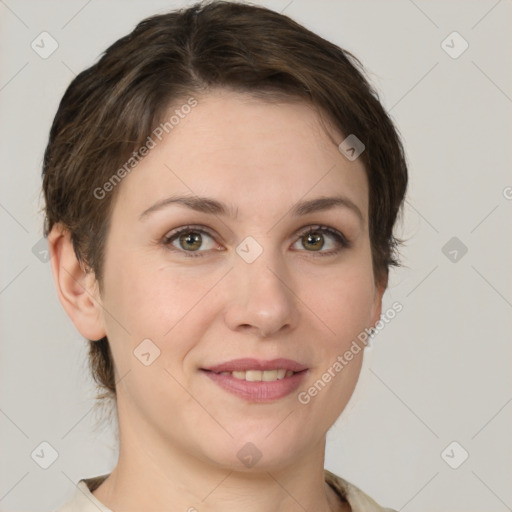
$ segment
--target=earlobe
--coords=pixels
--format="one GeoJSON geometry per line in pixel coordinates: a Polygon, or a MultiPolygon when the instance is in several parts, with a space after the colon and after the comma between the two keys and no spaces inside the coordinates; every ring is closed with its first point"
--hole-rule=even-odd
{"type": "Polygon", "coordinates": [[[71,233],[61,225],[56,224],[48,236],[48,241],[53,275],[59,299],[65,310],[79,332],[88,339],[95,340],[103,338],[106,334],[103,324],[98,286],[93,271],[87,272],[76,257],[71,238],[71,233]]]}

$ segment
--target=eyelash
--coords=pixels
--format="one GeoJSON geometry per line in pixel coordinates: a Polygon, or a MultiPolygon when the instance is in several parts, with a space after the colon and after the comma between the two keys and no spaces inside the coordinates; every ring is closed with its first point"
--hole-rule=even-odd
{"type": "MultiPolygon", "coordinates": [[[[343,249],[347,249],[351,247],[351,243],[343,234],[336,230],[327,226],[319,225],[313,225],[315,226],[310,226],[298,233],[297,237],[299,239],[311,233],[319,233],[331,235],[339,245],[337,249],[326,252],[304,251],[313,253],[314,256],[333,256],[339,254],[343,249]]],[[[189,232],[196,232],[202,234],[206,234],[214,240],[215,236],[209,230],[202,226],[189,225],[178,229],[166,235],[163,239],[163,244],[170,250],[174,252],[182,253],[187,257],[202,257],[205,251],[185,251],[172,246],[172,242],[182,234],[189,232]]]]}

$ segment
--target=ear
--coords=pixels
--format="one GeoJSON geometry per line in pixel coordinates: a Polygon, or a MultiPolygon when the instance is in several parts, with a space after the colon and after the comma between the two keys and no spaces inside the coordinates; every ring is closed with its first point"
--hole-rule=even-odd
{"type": "Polygon", "coordinates": [[[101,307],[98,284],[92,271],[87,272],[77,258],[72,244],[70,232],[61,225],[56,223],[48,236],[48,242],[53,275],[59,299],[65,310],[79,332],[89,340],[98,340],[106,336],[102,320],[101,307]]]}

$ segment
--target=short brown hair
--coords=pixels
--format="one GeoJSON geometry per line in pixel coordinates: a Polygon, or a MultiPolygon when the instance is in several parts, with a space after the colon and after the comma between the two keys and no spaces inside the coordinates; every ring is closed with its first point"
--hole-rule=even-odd
{"type": "MultiPolygon", "coordinates": [[[[337,130],[347,136],[353,133],[366,147],[360,157],[364,164],[369,184],[369,231],[375,280],[386,287],[390,266],[399,266],[396,249],[402,241],[394,236],[393,228],[404,199],[408,178],[404,151],[396,128],[380,103],[378,95],[363,75],[364,68],[356,57],[281,14],[262,7],[222,1],[213,1],[145,19],[133,31],[110,46],[98,62],[78,75],[69,86],[61,101],[52,126],[43,164],[43,188],[46,202],[45,237],[57,222],[69,230],[77,258],[94,272],[101,286],[104,250],[116,189],[99,201],[93,192],[107,182],[112,175],[144,142],[162,120],[170,105],[194,94],[205,94],[217,87],[269,97],[306,101],[324,113],[337,130]]],[[[105,391],[98,398],[116,398],[116,390],[112,356],[107,338],[90,342],[89,363],[94,379],[105,391]]]]}

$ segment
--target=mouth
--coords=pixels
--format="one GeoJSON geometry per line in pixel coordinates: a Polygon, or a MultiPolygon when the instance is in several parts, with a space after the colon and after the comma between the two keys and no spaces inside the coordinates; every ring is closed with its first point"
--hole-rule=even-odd
{"type": "Polygon", "coordinates": [[[308,371],[307,367],[295,361],[281,358],[270,361],[265,361],[254,359],[238,359],[207,368],[201,368],[202,372],[223,389],[247,401],[254,402],[268,402],[277,400],[288,395],[298,388],[308,371]]]}

